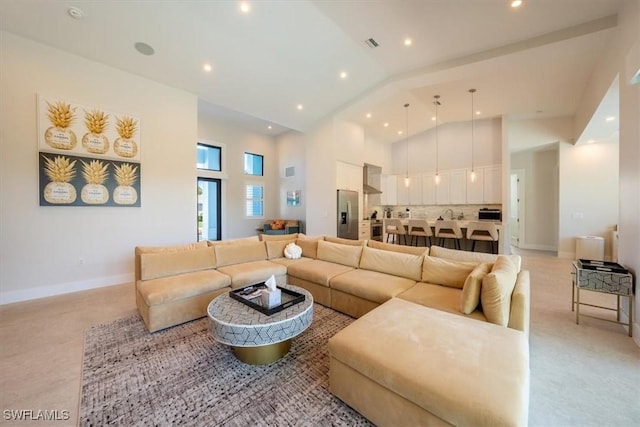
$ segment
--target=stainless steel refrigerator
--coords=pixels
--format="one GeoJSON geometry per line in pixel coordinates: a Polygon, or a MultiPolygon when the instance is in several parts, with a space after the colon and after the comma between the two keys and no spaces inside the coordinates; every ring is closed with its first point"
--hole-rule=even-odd
{"type": "Polygon", "coordinates": [[[337,236],[340,237],[349,239],[358,240],[358,231],[359,221],[358,217],[359,213],[358,198],[358,192],[346,190],[337,190],[337,236]]]}

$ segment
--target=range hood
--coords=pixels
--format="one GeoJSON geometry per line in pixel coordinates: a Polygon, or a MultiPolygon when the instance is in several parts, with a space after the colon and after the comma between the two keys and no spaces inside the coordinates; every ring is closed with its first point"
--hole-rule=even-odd
{"type": "Polygon", "coordinates": [[[380,194],[383,192],[376,187],[377,184],[379,187],[380,180],[381,168],[377,166],[372,165],[365,163],[363,167],[363,194],[380,194]]]}

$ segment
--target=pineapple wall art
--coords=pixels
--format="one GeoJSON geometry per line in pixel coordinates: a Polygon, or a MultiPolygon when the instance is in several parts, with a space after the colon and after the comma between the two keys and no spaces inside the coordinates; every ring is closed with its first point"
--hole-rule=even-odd
{"type": "Polygon", "coordinates": [[[140,120],[133,115],[120,113],[93,106],[84,105],[68,100],[38,95],[38,129],[39,151],[81,156],[89,156],[93,158],[140,161],[140,120]]]}
{"type": "Polygon", "coordinates": [[[40,206],[85,206],[140,207],[140,163],[119,161],[40,152],[39,157],[40,181],[40,206]]]}

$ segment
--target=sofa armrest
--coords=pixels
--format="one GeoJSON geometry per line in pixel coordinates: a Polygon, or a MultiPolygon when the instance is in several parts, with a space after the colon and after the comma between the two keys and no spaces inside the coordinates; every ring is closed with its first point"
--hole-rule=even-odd
{"type": "Polygon", "coordinates": [[[511,298],[510,319],[509,317],[508,327],[514,329],[522,331],[529,337],[530,317],[530,276],[528,270],[521,270],[518,274],[513,292],[511,298]]]}

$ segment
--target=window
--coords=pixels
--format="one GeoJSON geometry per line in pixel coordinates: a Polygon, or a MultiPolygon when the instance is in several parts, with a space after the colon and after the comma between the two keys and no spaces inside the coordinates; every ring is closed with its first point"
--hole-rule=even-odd
{"type": "Polygon", "coordinates": [[[197,143],[197,168],[202,169],[216,171],[221,171],[221,147],[214,146],[208,145],[201,143],[197,143]]]}
{"type": "Polygon", "coordinates": [[[245,212],[247,217],[263,217],[264,213],[264,206],[263,185],[246,184],[246,208],[245,212]]]}
{"type": "Polygon", "coordinates": [[[199,177],[197,180],[197,226],[198,234],[197,241],[208,240],[221,240],[221,179],[216,179],[199,177]]]}
{"type": "Polygon", "coordinates": [[[245,153],[245,157],[244,168],[245,174],[250,175],[259,176],[263,176],[263,156],[261,155],[249,153],[245,153]]]}

